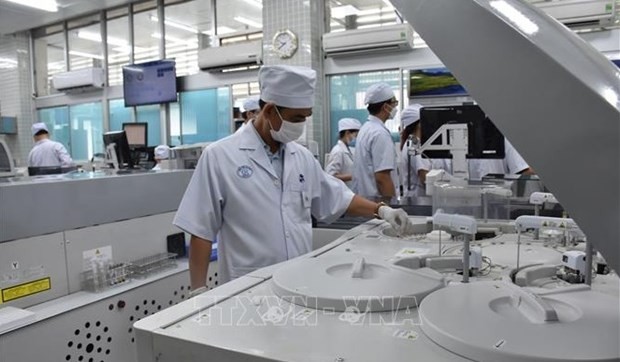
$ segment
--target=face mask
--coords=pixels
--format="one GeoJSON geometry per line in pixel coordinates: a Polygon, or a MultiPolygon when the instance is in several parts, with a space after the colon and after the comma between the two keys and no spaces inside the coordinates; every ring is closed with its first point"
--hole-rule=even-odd
{"type": "Polygon", "coordinates": [[[394,119],[396,117],[398,110],[399,109],[395,106],[393,106],[391,110],[389,115],[389,119],[394,119]]]}
{"type": "Polygon", "coordinates": [[[280,129],[275,132],[270,122],[269,123],[271,128],[270,133],[273,139],[277,141],[282,143],[286,143],[297,140],[302,134],[304,130],[305,125],[305,121],[296,123],[290,122],[283,119],[279,112],[276,106],[276,112],[281,120],[282,122],[280,129]]]}
{"type": "Polygon", "coordinates": [[[355,147],[356,141],[356,137],[355,137],[351,138],[351,139],[348,144],[349,147],[355,147]]]}

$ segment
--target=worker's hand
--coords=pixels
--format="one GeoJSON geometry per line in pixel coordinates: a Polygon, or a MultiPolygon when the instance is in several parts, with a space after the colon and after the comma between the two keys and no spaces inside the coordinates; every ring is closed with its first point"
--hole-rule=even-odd
{"type": "Polygon", "coordinates": [[[398,236],[404,236],[409,235],[413,233],[413,225],[409,219],[407,213],[402,209],[394,209],[388,206],[381,206],[378,210],[377,215],[382,219],[388,222],[394,229],[397,233],[398,236]]]}
{"type": "Polygon", "coordinates": [[[203,293],[207,291],[207,287],[205,286],[204,286],[197,289],[191,290],[189,294],[189,298],[191,298],[198,295],[203,293]]]}

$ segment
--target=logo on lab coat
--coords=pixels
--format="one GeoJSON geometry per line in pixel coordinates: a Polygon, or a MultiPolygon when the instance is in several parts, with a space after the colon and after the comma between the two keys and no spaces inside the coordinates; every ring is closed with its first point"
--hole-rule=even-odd
{"type": "Polygon", "coordinates": [[[237,170],[237,174],[238,176],[243,178],[247,178],[251,177],[253,173],[253,169],[250,166],[246,165],[241,165],[237,170]]]}

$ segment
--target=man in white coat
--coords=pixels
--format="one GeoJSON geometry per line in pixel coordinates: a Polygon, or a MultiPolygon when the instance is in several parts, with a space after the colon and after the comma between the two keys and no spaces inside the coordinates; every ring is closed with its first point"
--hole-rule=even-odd
{"type": "Polygon", "coordinates": [[[28,161],[28,167],[46,167],[61,166],[63,167],[72,166],[74,163],[71,157],[64,146],[60,143],[49,139],[49,131],[45,123],[41,122],[32,125],[31,130],[35,144],[29,154],[28,161]]]}
{"type": "Polygon", "coordinates": [[[329,160],[324,170],[329,174],[343,181],[348,187],[352,187],[351,178],[352,180],[353,160],[353,154],[350,148],[354,146],[355,140],[362,124],[357,119],[351,118],[344,118],[338,121],[338,125],[339,139],[332,149],[329,155],[329,160]]]}
{"type": "Polygon", "coordinates": [[[344,213],[369,217],[375,215],[387,221],[401,233],[411,232],[411,224],[404,210],[391,208],[354,195],[343,182],[325,173],[310,152],[293,141],[300,137],[304,129],[306,118],[312,115],[316,74],[311,68],[278,65],[261,67],[259,77],[261,110],[256,118],[240,131],[208,146],[203,152],[173,222],[178,227],[191,234],[190,249],[190,275],[193,294],[204,289],[213,239],[218,235],[218,253],[219,279],[223,283],[257,269],[290,259],[311,251],[312,243],[311,215],[324,222],[334,221],[344,213]]]}
{"type": "Polygon", "coordinates": [[[364,197],[390,199],[396,195],[397,175],[397,155],[394,143],[390,132],[385,125],[386,121],[395,117],[398,104],[391,86],[386,83],[377,83],[370,86],[366,91],[365,100],[369,114],[368,120],[362,127],[358,135],[354,157],[353,178],[353,191],[364,197]]]}

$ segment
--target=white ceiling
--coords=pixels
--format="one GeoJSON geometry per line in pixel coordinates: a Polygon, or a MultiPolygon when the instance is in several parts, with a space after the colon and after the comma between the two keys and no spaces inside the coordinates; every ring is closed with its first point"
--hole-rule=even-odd
{"type": "Polygon", "coordinates": [[[54,13],[20,5],[4,0],[0,0],[0,34],[9,34],[20,31],[27,30],[84,14],[91,13],[99,10],[133,2],[130,0],[56,0],[59,10],[54,13]]]}

